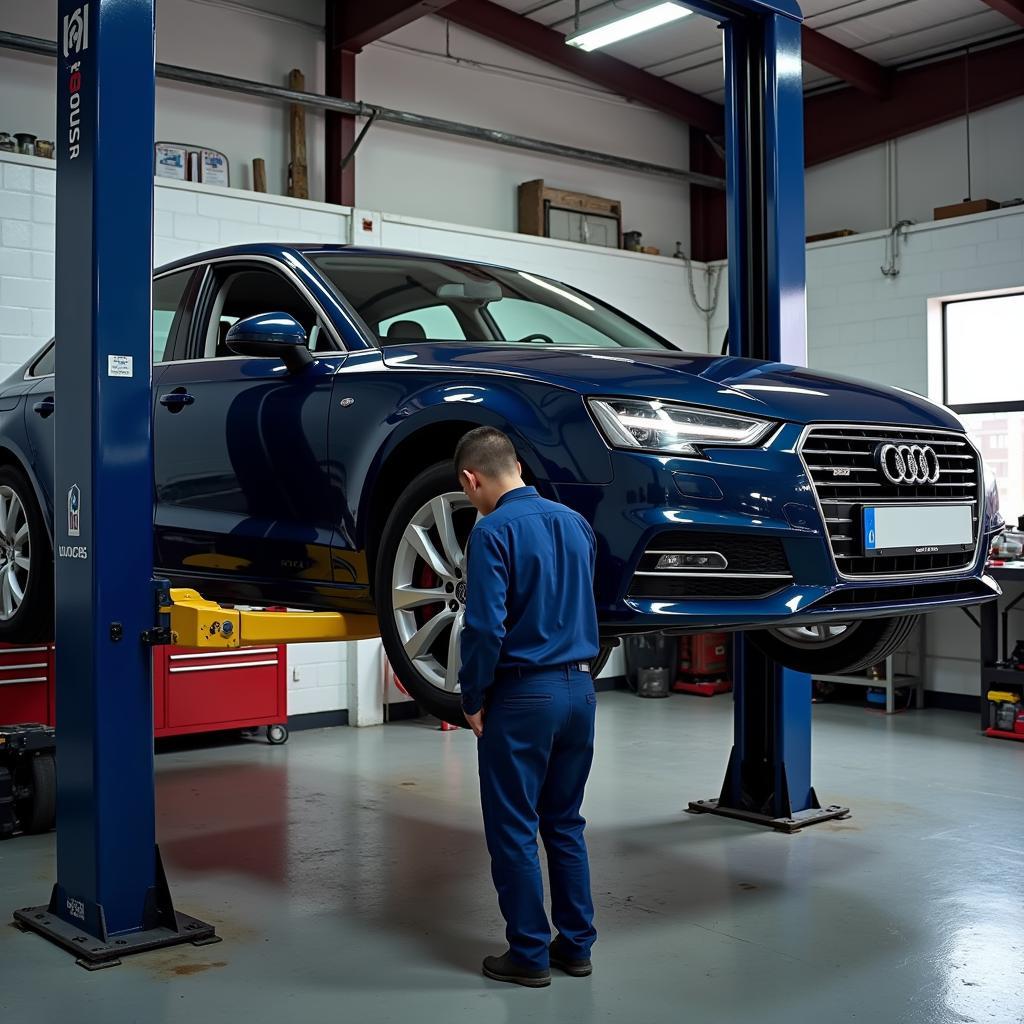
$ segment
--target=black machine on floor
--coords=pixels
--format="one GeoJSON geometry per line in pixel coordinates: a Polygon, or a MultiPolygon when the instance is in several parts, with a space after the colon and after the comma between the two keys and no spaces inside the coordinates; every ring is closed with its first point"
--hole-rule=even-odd
{"type": "Polygon", "coordinates": [[[54,828],[56,801],[55,734],[52,728],[38,724],[0,725],[0,839],[6,839],[18,833],[41,833],[54,828]]]}

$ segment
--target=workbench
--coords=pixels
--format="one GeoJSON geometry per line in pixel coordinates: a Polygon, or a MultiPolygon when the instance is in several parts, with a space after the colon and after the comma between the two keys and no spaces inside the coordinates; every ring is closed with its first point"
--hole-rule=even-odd
{"type": "MultiPolygon", "coordinates": [[[[999,666],[1008,660],[1010,648],[1009,613],[1024,601],[1024,561],[988,567],[987,571],[1004,589],[1012,591],[996,601],[990,601],[980,606],[980,723],[982,732],[990,727],[990,712],[987,694],[990,689],[1004,689],[1008,687],[1024,687],[1024,672],[999,666]]],[[[1024,623],[1017,634],[1024,640],[1024,623]]]]}

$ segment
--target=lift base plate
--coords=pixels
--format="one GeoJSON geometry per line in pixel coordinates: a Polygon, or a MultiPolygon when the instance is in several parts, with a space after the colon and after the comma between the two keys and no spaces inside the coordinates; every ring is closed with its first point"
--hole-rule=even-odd
{"type": "Polygon", "coordinates": [[[175,912],[177,930],[162,927],[126,934],[117,935],[104,943],[49,912],[48,906],[18,909],[14,914],[15,925],[23,930],[37,933],[76,956],[76,963],[91,971],[119,965],[123,957],[182,944],[204,945],[222,941],[216,935],[214,927],[186,914],[175,912]]]}
{"type": "Polygon", "coordinates": [[[786,833],[796,833],[808,826],[831,820],[844,819],[850,816],[850,809],[835,804],[821,808],[811,808],[793,813],[790,817],[774,818],[764,814],[723,806],[717,798],[704,801],[690,801],[688,811],[695,814],[707,813],[741,820],[767,827],[786,833]]]}

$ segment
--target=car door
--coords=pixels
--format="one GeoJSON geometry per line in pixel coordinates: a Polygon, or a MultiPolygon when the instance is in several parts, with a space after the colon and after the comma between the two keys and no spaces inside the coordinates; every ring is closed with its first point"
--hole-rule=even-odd
{"type": "Polygon", "coordinates": [[[268,258],[211,262],[180,355],[166,366],[157,389],[155,416],[156,564],[179,581],[191,580],[200,590],[205,577],[209,595],[253,603],[315,603],[316,586],[331,581],[330,552],[338,506],[327,472],[327,432],[333,374],[346,358],[336,337],[309,294],[287,268],[268,258]],[[305,327],[318,360],[299,373],[290,374],[279,359],[236,356],[226,347],[226,332],[233,323],[258,313],[289,312],[305,327]]]}
{"type": "MultiPolygon", "coordinates": [[[[45,490],[52,509],[52,492],[54,465],[54,419],[58,406],[54,391],[55,342],[51,341],[49,346],[30,368],[29,378],[38,378],[32,386],[24,406],[25,428],[33,471],[45,490]]],[[[180,326],[187,320],[195,299],[197,282],[195,267],[157,276],[153,284],[153,383],[158,380],[166,359],[171,357],[180,326]]]]}

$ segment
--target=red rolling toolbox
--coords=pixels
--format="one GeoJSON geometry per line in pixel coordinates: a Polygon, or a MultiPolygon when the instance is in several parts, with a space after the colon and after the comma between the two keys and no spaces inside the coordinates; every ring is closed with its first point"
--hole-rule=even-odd
{"type": "Polygon", "coordinates": [[[160,648],[154,655],[154,735],[161,737],[217,730],[242,729],[266,726],[269,741],[277,743],[287,740],[287,649],[285,645],[269,645],[264,647],[217,651],[200,651],[176,647],[160,648]]]}
{"type": "Polygon", "coordinates": [[[0,644],[0,724],[38,723],[52,726],[54,713],[53,672],[53,646],[48,644],[34,644],[14,645],[0,644]]]}
{"type": "MultiPolygon", "coordinates": [[[[154,735],[160,737],[219,730],[267,727],[267,738],[275,744],[287,740],[287,646],[270,645],[263,647],[211,652],[160,646],[153,651],[154,735]]],[[[47,644],[31,645],[0,645],[0,724],[37,723],[55,726],[54,647],[47,644]]]]}

